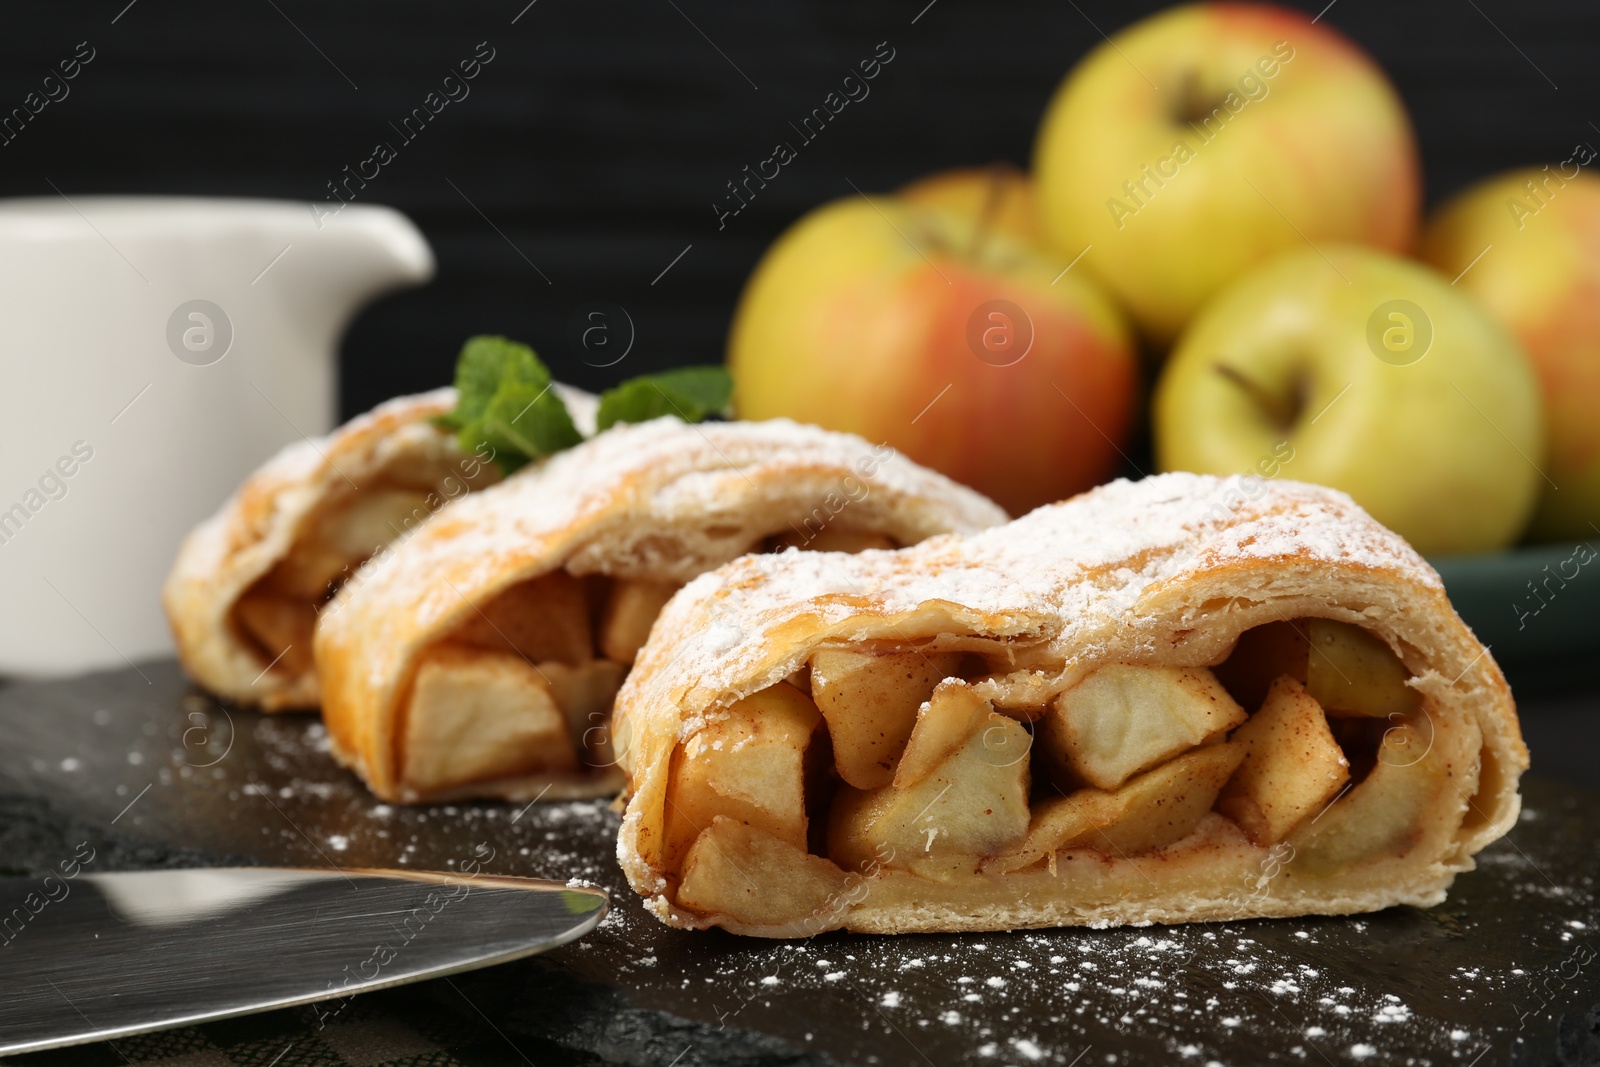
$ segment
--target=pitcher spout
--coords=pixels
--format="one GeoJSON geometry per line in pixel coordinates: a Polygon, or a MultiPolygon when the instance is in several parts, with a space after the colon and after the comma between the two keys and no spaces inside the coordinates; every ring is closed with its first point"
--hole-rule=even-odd
{"type": "Polygon", "coordinates": [[[341,324],[370,299],[396,289],[424,284],[433,278],[437,266],[429,245],[413,223],[402,214],[388,207],[371,205],[342,205],[333,211],[314,203],[309,205],[315,232],[306,239],[315,249],[315,254],[307,257],[310,268],[297,273],[299,278],[318,287],[326,301],[336,294],[343,305],[343,317],[335,316],[341,324]]]}

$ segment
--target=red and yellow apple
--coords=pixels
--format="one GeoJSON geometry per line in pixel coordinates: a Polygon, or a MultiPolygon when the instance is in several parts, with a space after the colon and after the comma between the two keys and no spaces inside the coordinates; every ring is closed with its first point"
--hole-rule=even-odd
{"type": "Polygon", "coordinates": [[[896,198],[854,196],[820,207],[798,221],[766,252],[741,296],[730,333],[728,359],[735,382],[733,405],[739,418],[756,419],[785,416],[885,442],[910,458],[977,488],[1016,514],[1091,487],[1112,472],[1134,416],[1137,371],[1130,333],[1115,305],[1101,290],[1042,251],[999,231],[984,216],[925,207],[896,198]]]}
{"type": "Polygon", "coordinates": [[[1546,412],[1547,444],[1545,471],[1554,485],[1546,484],[1530,530],[1537,539],[1593,538],[1600,523],[1600,330],[1600,179],[1579,168],[1595,159],[1595,150],[1583,145],[1561,165],[1515,171],[1486,180],[1455,197],[1437,212],[1426,228],[1421,255],[1478,300],[1523,345],[1539,376],[1546,412]]]}
{"type": "Polygon", "coordinates": [[[1286,254],[1238,280],[1206,306],[1177,344],[1156,387],[1152,417],[1156,458],[1162,469],[1289,478],[1343,489],[1376,518],[1427,554],[1493,551],[1513,543],[1524,529],[1538,496],[1544,433],[1537,381],[1518,343],[1473,300],[1427,266],[1355,246],[1327,245],[1286,254]]]}
{"type": "Polygon", "coordinates": [[[1354,242],[1405,253],[1415,240],[1420,190],[1417,150],[1404,106],[1380,69],[1361,49],[1324,24],[1314,24],[1305,14],[1269,5],[1220,3],[1177,7],[1122,30],[1079,62],[1054,95],[1037,134],[1034,169],[1044,221],[1059,254],[1071,258],[1088,248],[1082,264],[1103,281],[1153,341],[1171,341],[1213,293],[1251,267],[1305,242],[1354,242]]]}
{"type": "Polygon", "coordinates": [[[952,212],[968,218],[987,218],[994,232],[1004,233],[1021,242],[1048,248],[1048,241],[1039,211],[1035,184],[1027,174],[1010,164],[997,163],[986,167],[961,168],[936,173],[903,186],[895,195],[909,203],[952,212]]]}

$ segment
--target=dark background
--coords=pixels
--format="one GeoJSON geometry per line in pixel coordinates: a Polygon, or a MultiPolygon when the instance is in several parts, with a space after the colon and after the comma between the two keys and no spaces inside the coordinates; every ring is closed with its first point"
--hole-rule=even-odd
{"type": "MultiPolygon", "coordinates": [[[[341,409],[349,416],[386,397],[447,382],[459,343],[472,332],[502,332],[532,342],[562,378],[594,389],[661,365],[719,361],[739,288],[768,242],[810,207],[861,190],[885,190],[937,169],[1006,160],[1025,166],[1045,101],[1073,62],[1102,37],[1166,4],[1036,0],[997,7],[967,0],[825,3],[678,0],[314,3],[304,0],[240,0],[227,4],[146,0],[83,3],[6,7],[0,34],[0,113],[8,112],[84,40],[97,51],[64,100],[50,105],[0,155],[0,196],[117,193],[232,195],[322,200],[328,182],[367,156],[482,41],[495,51],[465,100],[448,105],[360,195],[363,202],[395,205],[418,223],[437,253],[440,274],[429,287],[386,298],[360,316],[344,342],[341,409]],[[748,207],[719,231],[713,206],[745,164],[754,164],[882,41],[896,51],[862,102],[850,104],[748,207]],[[598,299],[625,307],[638,335],[629,358],[605,370],[584,364],[567,333],[576,310],[598,299]]],[[[1565,158],[1578,140],[1598,140],[1600,5],[1536,0],[1442,0],[1406,3],[1335,0],[1321,18],[1363,44],[1386,67],[1410,109],[1420,138],[1429,204],[1503,167],[1565,158]]],[[[1586,664],[1557,672],[1513,671],[1540,772],[1587,784],[1600,718],[1586,664]]]]}
{"type": "MultiPolygon", "coordinates": [[[[362,201],[396,206],[417,222],[437,252],[440,274],[428,288],[390,297],[362,314],[344,342],[341,409],[348,416],[385,397],[446,382],[460,341],[473,332],[502,332],[532,342],[562,378],[594,388],[661,365],[721,360],[727,323],[743,281],[770,240],[810,207],[860,189],[885,190],[937,169],[1006,160],[1025,166],[1044,103],[1072,63],[1107,34],[1166,4],[1060,0],[994,5],[962,0],[826,3],[671,0],[313,3],[308,0],[237,0],[229,3],[99,0],[94,3],[8,6],[0,33],[0,112],[8,112],[83,40],[97,50],[95,61],[0,154],[0,195],[120,193],[169,193],[323,199],[327,183],[372,150],[482,40],[496,51],[462,102],[449,104],[361,194],[362,201]],[[744,165],[756,162],[883,40],[896,50],[864,101],[850,105],[720,233],[712,206],[744,165]],[[624,363],[604,370],[584,364],[566,338],[575,310],[597,299],[626,308],[638,339],[624,363]],[[690,244],[690,249],[655,286],[650,283],[690,244]]],[[[1516,164],[1557,160],[1595,132],[1600,6],[1537,0],[1440,0],[1426,3],[1335,0],[1322,19],[1360,42],[1387,68],[1411,110],[1420,138],[1430,204],[1476,178],[1516,164]]]]}

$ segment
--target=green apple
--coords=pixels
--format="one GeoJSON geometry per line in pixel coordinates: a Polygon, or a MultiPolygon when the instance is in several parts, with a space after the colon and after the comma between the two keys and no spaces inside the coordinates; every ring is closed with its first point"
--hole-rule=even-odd
{"type": "Polygon", "coordinates": [[[1328,245],[1286,254],[1235,282],[1204,309],[1181,339],[1156,386],[1153,414],[1156,459],[1163,469],[1281,476],[1343,489],[1377,519],[1429,554],[1491,551],[1513,543],[1526,525],[1542,482],[1543,425],[1537,382],[1520,345],[1473,301],[1428,267],[1355,246],[1328,245]]]}
{"type": "Polygon", "coordinates": [[[1581,144],[1563,164],[1501,174],[1463,192],[1440,209],[1426,228],[1421,255],[1471,294],[1522,343],[1539,376],[1546,411],[1547,459],[1544,468],[1549,478],[1533,521],[1532,534],[1539,539],[1591,538],[1600,522],[1600,318],[1600,178],[1578,168],[1595,160],[1595,149],[1581,144]]]}
{"type": "Polygon", "coordinates": [[[989,215],[925,207],[896,197],[853,196],[816,209],[791,227],[765,254],[741,296],[730,333],[728,359],[736,385],[732,405],[741,419],[790,418],[862,435],[982,491],[1015,514],[1094,486],[1114,470],[1134,417],[1137,372],[1131,334],[1119,311],[1099,287],[1036,247],[995,228],[989,215]]]}
{"type": "Polygon", "coordinates": [[[1419,164],[1413,134],[1401,101],[1375,63],[1347,38],[1301,13],[1266,5],[1222,3],[1184,6],[1153,16],[1120,32],[1086,56],[1067,77],[1048,106],[1035,146],[1035,175],[1047,230],[1062,256],[1084,254],[1083,265],[1103,280],[1153,341],[1171,341],[1213,293],[1251,267],[1305,241],[1354,242],[1405,253],[1415,240],[1420,194],[1419,164]]]}

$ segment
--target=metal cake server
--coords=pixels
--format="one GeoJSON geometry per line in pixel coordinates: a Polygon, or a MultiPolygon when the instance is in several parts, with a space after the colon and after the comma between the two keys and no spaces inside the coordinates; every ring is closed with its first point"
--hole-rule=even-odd
{"type": "Polygon", "coordinates": [[[524,878],[397,871],[266,868],[200,869],[0,879],[0,1055],[60,1047],[312,1002],[333,1001],[319,1013],[331,1019],[349,995],[517,959],[573,941],[594,929],[608,910],[604,891],[524,878]]]}

